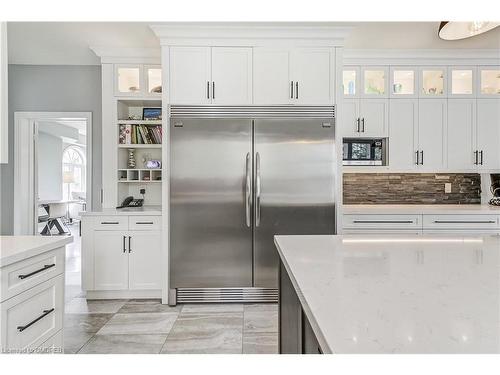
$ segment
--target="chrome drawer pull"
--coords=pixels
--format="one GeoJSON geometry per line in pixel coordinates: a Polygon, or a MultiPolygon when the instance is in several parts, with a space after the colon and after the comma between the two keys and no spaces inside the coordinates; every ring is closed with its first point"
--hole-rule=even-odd
{"type": "Polygon", "coordinates": [[[101,224],[108,225],[108,224],[115,225],[119,224],[119,222],[101,222],[101,224]]]}
{"type": "Polygon", "coordinates": [[[473,223],[484,224],[494,224],[497,222],[493,220],[483,221],[449,221],[439,220],[435,220],[434,223],[456,223],[460,224],[461,223],[468,223],[475,224],[473,223]]]}
{"type": "Polygon", "coordinates": [[[18,275],[18,278],[23,279],[27,278],[41,272],[51,268],[54,267],[55,267],[56,264],[55,263],[48,265],[44,265],[43,268],[41,268],[37,270],[27,274],[22,275],[18,275]]]}
{"type": "Polygon", "coordinates": [[[151,221],[149,222],[137,222],[134,224],[139,225],[152,225],[155,223],[151,221]]]}
{"type": "Polygon", "coordinates": [[[54,308],[50,308],[52,309],[44,310],[43,309],[43,313],[40,316],[29,323],[23,326],[18,326],[17,329],[20,333],[21,332],[28,328],[43,318],[48,315],[56,309],[54,308]]]}
{"type": "Polygon", "coordinates": [[[410,220],[353,220],[353,223],[402,223],[409,224],[414,223],[414,221],[410,220]]]}

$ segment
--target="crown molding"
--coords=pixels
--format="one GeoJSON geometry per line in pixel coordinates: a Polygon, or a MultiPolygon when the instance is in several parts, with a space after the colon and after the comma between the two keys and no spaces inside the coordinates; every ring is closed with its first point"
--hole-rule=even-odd
{"type": "Polygon", "coordinates": [[[295,45],[307,44],[307,45],[339,47],[344,45],[344,41],[352,29],[352,26],[334,26],[325,24],[317,25],[307,24],[251,23],[168,23],[149,26],[158,37],[162,46],[185,45],[250,46],[264,46],[280,44],[295,45]]]}
{"type": "Polygon", "coordinates": [[[161,64],[161,48],[147,48],[139,47],[135,48],[94,46],[90,46],[90,49],[101,59],[101,63],[114,63],[147,64],[161,64]]]}
{"type": "Polygon", "coordinates": [[[343,55],[344,65],[500,65],[500,49],[409,49],[405,50],[389,49],[366,49],[362,50],[345,48],[343,55]]]}

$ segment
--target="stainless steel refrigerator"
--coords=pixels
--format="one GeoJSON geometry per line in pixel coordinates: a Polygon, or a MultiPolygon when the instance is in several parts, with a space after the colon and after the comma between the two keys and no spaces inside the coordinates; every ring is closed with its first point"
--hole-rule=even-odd
{"type": "Polygon", "coordinates": [[[170,233],[170,286],[173,299],[179,302],[252,302],[277,300],[278,256],[272,237],[277,234],[335,234],[335,210],[334,201],[336,158],[334,135],[334,107],[200,107],[180,106],[171,108],[170,135],[170,202],[169,211],[170,233]]]}

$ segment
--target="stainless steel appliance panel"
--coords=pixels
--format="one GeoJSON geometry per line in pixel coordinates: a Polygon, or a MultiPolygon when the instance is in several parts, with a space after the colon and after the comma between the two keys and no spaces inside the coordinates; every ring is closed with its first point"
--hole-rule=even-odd
{"type": "Polygon", "coordinates": [[[255,214],[254,243],[254,286],[259,287],[276,288],[278,284],[278,256],[273,240],[274,235],[300,234],[335,234],[334,184],[335,158],[333,119],[272,119],[266,120],[256,119],[254,123],[254,202],[255,214]]]}
{"type": "Polygon", "coordinates": [[[252,125],[251,119],[204,119],[176,118],[171,121],[171,136],[170,225],[170,242],[171,282],[172,288],[197,288],[252,287],[252,225],[251,221],[252,125]]]}

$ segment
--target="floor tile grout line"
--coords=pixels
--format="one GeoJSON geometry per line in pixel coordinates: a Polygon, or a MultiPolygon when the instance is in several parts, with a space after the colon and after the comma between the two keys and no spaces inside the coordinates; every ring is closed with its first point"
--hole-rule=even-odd
{"type": "MultiPolygon", "coordinates": [[[[181,305],[181,307],[173,324],[170,330],[167,334],[164,342],[160,349],[160,350],[158,354],[162,354],[163,348],[164,348],[171,333],[174,329],[175,325],[176,325],[179,318],[184,307],[184,305],[181,305]]],[[[163,354],[167,354],[169,353],[165,353],[163,354]]]]}

